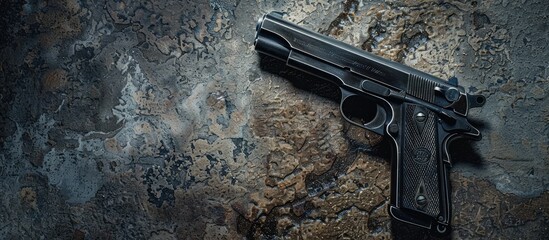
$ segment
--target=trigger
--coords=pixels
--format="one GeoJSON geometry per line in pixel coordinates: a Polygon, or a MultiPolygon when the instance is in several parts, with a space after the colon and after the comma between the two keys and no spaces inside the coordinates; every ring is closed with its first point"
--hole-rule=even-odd
{"type": "Polygon", "coordinates": [[[376,104],[374,100],[366,94],[358,95],[341,88],[341,99],[340,110],[345,120],[346,120],[352,124],[376,133],[380,135],[384,135],[384,130],[383,128],[386,122],[387,114],[381,105],[376,104]]]}

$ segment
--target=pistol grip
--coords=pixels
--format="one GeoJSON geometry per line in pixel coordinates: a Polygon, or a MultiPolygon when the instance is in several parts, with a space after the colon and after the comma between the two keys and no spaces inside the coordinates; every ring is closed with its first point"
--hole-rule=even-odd
{"type": "Polygon", "coordinates": [[[450,215],[449,188],[447,164],[442,158],[441,143],[443,139],[439,133],[444,133],[439,124],[439,119],[435,113],[416,104],[404,103],[402,107],[401,125],[397,139],[397,146],[392,161],[392,193],[390,211],[391,215],[398,220],[430,229],[437,235],[447,235],[450,231],[450,215]]]}

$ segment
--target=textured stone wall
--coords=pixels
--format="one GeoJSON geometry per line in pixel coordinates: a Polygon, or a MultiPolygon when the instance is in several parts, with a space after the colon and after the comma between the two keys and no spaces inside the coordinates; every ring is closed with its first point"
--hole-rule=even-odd
{"type": "Polygon", "coordinates": [[[428,238],[423,231],[392,225],[387,210],[390,193],[390,160],[385,157],[382,137],[345,123],[339,111],[337,90],[315,78],[284,67],[279,61],[259,56],[252,47],[258,17],[273,10],[289,13],[287,19],[365,50],[446,79],[456,76],[469,93],[487,96],[486,105],[469,113],[485,136],[479,143],[460,142],[451,149],[454,163],[451,173],[454,239],[540,239],[549,233],[549,87],[549,4],[544,1],[455,1],[355,1],[270,1],[252,0],[230,1],[105,1],[79,0],[25,1],[1,0],[0,29],[0,173],[0,239],[351,239],[428,238]]]}

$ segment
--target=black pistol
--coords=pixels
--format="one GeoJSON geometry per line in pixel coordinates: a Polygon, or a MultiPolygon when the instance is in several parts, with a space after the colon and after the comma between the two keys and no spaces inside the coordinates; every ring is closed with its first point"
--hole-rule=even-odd
{"type": "Polygon", "coordinates": [[[467,118],[469,108],[482,107],[486,101],[483,95],[470,95],[458,84],[456,78],[446,81],[410,67],[376,56],[334,39],[306,29],[283,19],[283,13],[272,12],[260,18],[257,24],[254,46],[256,51],[283,61],[289,66],[329,81],[339,86],[341,93],[340,110],[345,119],[355,125],[384,136],[391,144],[391,198],[389,212],[394,219],[428,229],[435,235],[441,236],[450,233],[451,208],[448,173],[451,162],[448,150],[449,144],[457,138],[466,136],[479,141],[482,135],[479,130],[470,124],[467,118]]]}

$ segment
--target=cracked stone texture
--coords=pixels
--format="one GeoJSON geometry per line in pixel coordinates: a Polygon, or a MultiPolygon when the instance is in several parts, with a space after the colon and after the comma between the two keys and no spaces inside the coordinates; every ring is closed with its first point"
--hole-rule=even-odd
{"type": "Polygon", "coordinates": [[[0,201],[0,239],[350,239],[429,238],[421,231],[392,225],[386,209],[390,195],[390,161],[379,153],[381,137],[345,123],[339,112],[335,88],[317,83],[317,79],[283,67],[280,62],[259,56],[252,47],[258,17],[273,10],[288,12],[287,19],[384,57],[447,79],[455,75],[470,93],[486,95],[487,105],[470,113],[484,135],[482,142],[455,144],[452,153],[455,163],[451,172],[454,239],[541,239],[549,233],[549,62],[549,4],[544,1],[455,1],[355,1],[270,1],[252,0],[230,1],[99,1],[81,0],[27,1],[1,0],[0,81],[0,190],[4,193],[0,201]]]}

